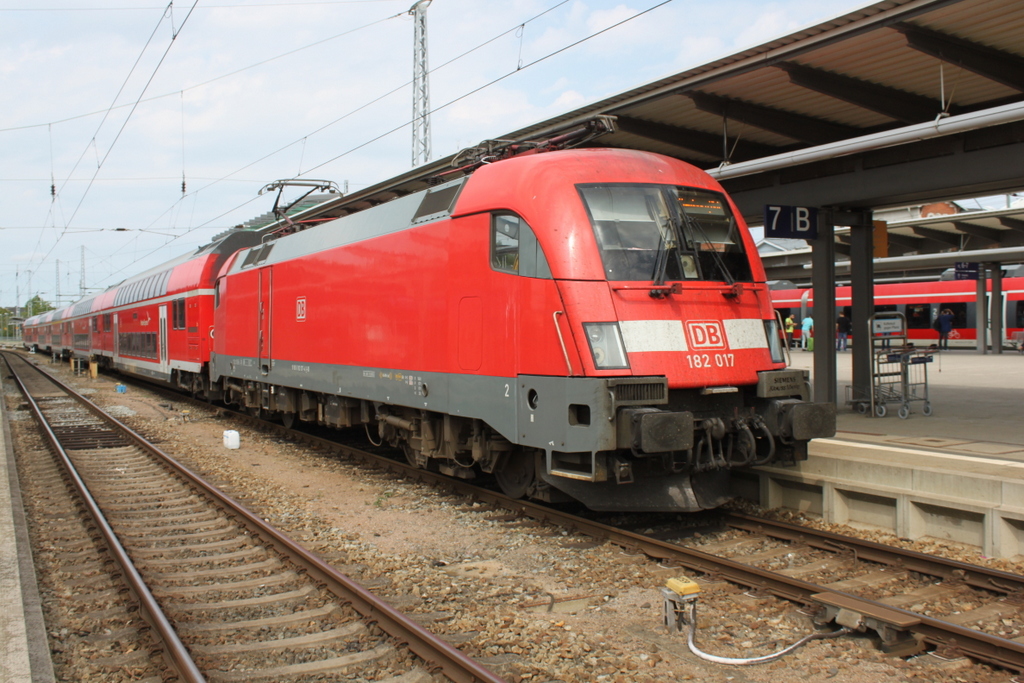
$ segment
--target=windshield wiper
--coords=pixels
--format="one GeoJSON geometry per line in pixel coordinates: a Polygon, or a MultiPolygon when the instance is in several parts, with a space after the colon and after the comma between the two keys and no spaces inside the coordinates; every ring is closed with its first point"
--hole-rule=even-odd
{"type": "MultiPolygon", "coordinates": [[[[709,237],[701,225],[699,221],[690,216],[686,211],[681,209],[680,211],[687,226],[692,230],[698,233],[703,241],[711,249],[697,249],[698,254],[704,252],[710,253],[715,264],[720,273],[727,284],[731,285],[735,285],[735,278],[730,271],[720,253],[714,248],[714,244],[709,237]]],[[[730,230],[734,219],[730,219],[731,223],[730,230]]]]}
{"type": "Polygon", "coordinates": [[[653,285],[658,286],[665,285],[670,249],[674,248],[677,238],[674,225],[664,220],[654,203],[653,198],[649,196],[646,199],[648,214],[655,223],[659,233],[659,242],[653,277],[653,285]]]}

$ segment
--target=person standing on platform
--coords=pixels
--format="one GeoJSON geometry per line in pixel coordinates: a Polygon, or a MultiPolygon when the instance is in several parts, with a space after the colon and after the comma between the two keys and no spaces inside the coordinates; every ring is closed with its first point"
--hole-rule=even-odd
{"type": "Polygon", "coordinates": [[[845,312],[841,312],[837,320],[836,328],[837,330],[837,340],[836,345],[837,351],[846,351],[848,346],[848,340],[849,336],[852,331],[852,324],[850,320],[846,315],[845,312]]]}
{"type": "Polygon", "coordinates": [[[784,329],[787,348],[792,348],[792,343],[793,335],[796,325],[795,319],[791,313],[784,321],[784,329]]]}
{"type": "Polygon", "coordinates": [[[813,318],[810,316],[805,316],[801,322],[801,347],[804,351],[808,350],[809,339],[813,336],[813,318]]]}
{"type": "Polygon", "coordinates": [[[955,317],[951,310],[947,308],[942,311],[938,317],[939,347],[941,349],[948,350],[948,338],[953,328],[953,324],[955,317]]]}

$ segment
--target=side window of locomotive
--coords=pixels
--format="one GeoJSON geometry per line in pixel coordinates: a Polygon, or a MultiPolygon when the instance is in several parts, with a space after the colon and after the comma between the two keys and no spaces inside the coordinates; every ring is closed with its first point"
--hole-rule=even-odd
{"type": "Polygon", "coordinates": [[[496,270],[519,274],[519,244],[520,222],[517,216],[505,215],[495,215],[492,220],[491,243],[491,265],[496,270]]]}
{"type": "Polygon", "coordinates": [[[532,229],[522,218],[512,214],[495,214],[492,218],[491,241],[491,265],[496,270],[530,277],[550,279],[551,273],[542,249],[532,229]]]}

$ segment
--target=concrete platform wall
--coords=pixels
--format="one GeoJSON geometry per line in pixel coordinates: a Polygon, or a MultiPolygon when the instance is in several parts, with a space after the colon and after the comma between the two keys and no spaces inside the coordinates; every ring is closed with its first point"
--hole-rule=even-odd
{"type": "MultiPolygon", "coordinates": [[[[757,474],[757,502],[766,508],[785,508],[797,510],[831,523],[883,529],[912,540],[928,537],[976,546],[987,556],[1009,558],[1024,555],[1024,463],[1001,461],[836,440],[817,440],[808,461],[791,468],[760,468],[757,474]]],[[[744,489],[751,492],[750,481],[744,489]]]]}

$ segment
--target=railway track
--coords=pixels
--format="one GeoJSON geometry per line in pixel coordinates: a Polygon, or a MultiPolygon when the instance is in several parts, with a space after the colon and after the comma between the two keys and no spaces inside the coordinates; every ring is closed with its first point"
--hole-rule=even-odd
{"type": "Polygon", "coordinates": [[[160,679],[159,666],[166,665],[183,681],[322,680],[322,676],[343,675],[363,680],[414,683],[439,680],[497,682],[499,678],[328,565],[224,495],[82,397],[15,354],[3,355],[67,475],[35,463],[32,472],[55,485],[63,476],[69,477],[92,518],[86,523],[72,513],[75,504],[65,503],[53,513],[67,527],[58,533],[73,542],[55,553],[78,565],[67,571],[84,573],[83,580],[111,598],[91,611],[123,617],[120,624],[105,623],[101,628],[114,634],[107,642],[131,642],[127,649],[137,652],[138,678],[160,679]],[[102,546],[119,567],[112,572],[103,572],[104,559],[88,556],[92,546],[102,546]],[[135,603],[150,629],[131,619],[135,603]],[[126,581],[133,600],[124,601],[122,580],[126,581]],[[150,633],[159,644],[159,654],[145,640],[150,633]]]}
{"type": "Polygon", "coordinates": [[[695,545],[684,529],[672,529],[670,525],[642,533],[516,499],[377,454],[236,413],[238,419],[367,463],[373,467],[459,493],[489,505],[490,512],[511,523],[526,517],[602,539],[684,570],[723,580],[808,607],[822,624],[838,619],[856,631],[874,631],[886,651],[906,655],[927,649],[947,658],[963,656],[1020,674],[1024,669],[1024,577],[810,528],[737,514],[725,516],[722,523],[747,535],[705,545],[695,545]]]}
{"type": "MultiPolygon", "coordinates": [[[[705,545],[696,545],[686,529],[645,519],[639,531],[631,531],[625,522],[604,523],[523,501],[405,464],[389,457],[252,418],[240,413],[231,413],[239,420],[368,464],[373,467],[459,493],[486,504],[479,510],[495,519],[512,523],[528,518],[603,539],[680,569],[736,584],[806,606],[824,623],[837,619],[858,631],[876,631],[885,649],[896,654],[908,654],[928,648],[945,657],[964,656],[1011,671],[1024,672],[1024,577],[809,528],[736,514],[722,518],[720,523],[735,530],[734,538],[722,539],[715,533],[705,545]]],[[[186,400],[182,395],[173,394],[179,403],[186,400]]]]}

